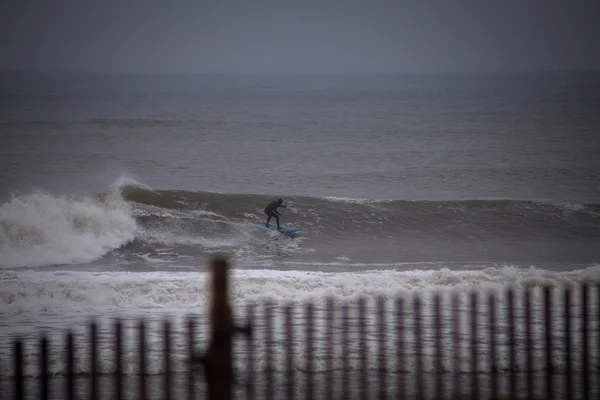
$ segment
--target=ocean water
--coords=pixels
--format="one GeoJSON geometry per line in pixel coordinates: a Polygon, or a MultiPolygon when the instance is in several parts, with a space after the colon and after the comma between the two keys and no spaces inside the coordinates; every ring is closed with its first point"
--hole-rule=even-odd
{"type": "MultiPolygon", "coordinates": [[[[60,377],[63,371],[62,336],[67,328],[75,329],[78,346],[87,344],[86,324],[92,317],[103,321],[101,371],[108,374],[114,369],[109,341],[112,317],[125,318],[132,336],[137,316],[157,323],[168,315],[181,339],[174,356],[184,359],[183,318],[189,314],[203,315],[206,300],[205,265],[214,254],[227,254],[234,265],[232,299],[242,321],[244,305],[269,301],[278,306],[315,301],[319,315],[326,312],[325,299],[355,302],[359,297],[392,299],[424,294],[425,316],[429,318],[432,293],[459,294],[465,322],[469,311],[466,303],[470,290],[502,294],[507,288],[579,286],[600,283],[600,73],[476,75],[322,76],[206,76],[37,74],[13,73],[0,76],[0,376],[12,376],[11,339],[26,338],[26,374],[38,376],[35,357],[40,331],[50,334],[53,346],[52,373],[60,377]],[[302,227],[298,235],[288,236],[264,230],[263,207],[278,196],[284,199],[282,225],[302,227]]],[[[410,347],[402,366],[389,356],[386,372],[414,371],[414,349],[410,347]]],[[[265,371],[263,328],[257,321],[256,370],[265,371]]],[[[490,374],[488,337],[481,330],[482,375],[490,374]]],[[[163,371],[160,350],[151,350],[149,373],[159,377],[163,371]]],[[[136,374],[135,347],[128,347],[124,370],[136,374]]],[[[285,371],[282,343],[278,340],[275,371],[285,371]]],[[[591,324],[596,324],[598,312],[597,292],[591,292],[591,324]]],[[[445,372],[455,371],[451,350],[446,351],[442,364],[445,372]]],[[[544,354],[541,341],[535,355],[536,371],[543,371],[544,354]]],[[[85,352],[77,357],[76,370],[83,374],[89,369],[85,352]]],[[[320,346],[316,371],[322,374],[328,368],[320,346]]],[[[554,357],[557,372],[565,371],[559,346],[554,357]]],[[[507,369],[508,357],[503,338],[499,365],[507,369]]],[[[277,335],[283,335],[281,308],[276,308],[277,335]]],[[[376,322],[369,320],[370,344],[375,345],[376,322]]],[[[423,367],[426,372],[437,371],[430,353],[423,367]]],[[[445,313],[448,343],[454,319],[445,313]]],[[[236,356],[241,370],[245,368],[243,345],[236,356]]],[[[589,355],[596,370],[600,362],[597,348],[589,355]]],[[[348,363],[353,371],[360,369],[356,352],[348,363]]],[[[535,319],[536,335],[542,338],[541,314],[535,319]]],[[[468,357],[459,366],[460,372],[471,372],[468,357]]],[[[541,308],[541,293],[535,292],[532,304],[541,308]]],[[[159,347],[159,331],[153,328],[152,343],[159,347]]],[[[425,325],[424,339],[433,335],[430,325],[425,325]]],[[[498,310],[506,308],[506,299],[497,299],[498,310]]],[[[506,332],[506,322],[501,318],[498,332],[506,332]]],[[[557,339],[564,337],[564,330],[554,330],[557,339]]],[[[319,322],[316,337],[325,334],[319,322]]],[[[297,350],[299,371],[303,351],[297,350]]]]}

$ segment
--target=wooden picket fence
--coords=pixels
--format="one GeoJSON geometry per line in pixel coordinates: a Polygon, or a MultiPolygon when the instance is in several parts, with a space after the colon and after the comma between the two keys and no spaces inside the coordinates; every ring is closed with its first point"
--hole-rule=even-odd
{"type": "Polygon", "coordinates": [[[301,316],[296,312],[300,306],[287,305],[280,312],[284,328],[279,338],[274,334],[272,305],[247,307],[247,325],[235,326],[228,295],[229,277],[227,260],[218,258],[211,262],[211,297],[209,303],[210,339],[207,351],[198,350],[197,334],[198,322],[191,317],[187,322],[186,335],[188,357],[183,378],[176,380],[173,370],[172,324],[166,320],[162,326],[162,349],[164,372],[158,377],[147,376],[147,324],[141,319],[138,325],[137,346],[138,372],[135,376],[135,392],[125,391],[125,380],[132,381],[123,371],[123,325],[118,319],[114,326],[114,373],[107,377],[99,373],[98,328],[94,322],[89,326],[88,373],[83,377],[76,373],[75,364],[76,348],[73,333],[66,333],[65,366],[59,390],[51,383],[57,379],[49,374],[49,341],[45,336],[40,339],[39,376],[32,385],[24,374],[23,342],[15,339],[12,363],[14,374],[3,379],[5,390],[0,390],[0,398],[52,398],[100,400],[107,397],[119,400],[127,398],[196,399],[222,400],[236,398],[263,399],[394,399],[457,398],[600,399],[600,285],[583,285],[576,287],[540,287],[497,294],[475,292],[451,297],[449,318],[443,319],[443,297],[436,294],[428,305],[429,317],[424,317],[425,304],[419,294],[412,295],[410,305],[404,296],[391,302],[378,298],[370,310],[365,300],[337,305],[330,299],[325,306],[322,320],[317,320],[315,304],[303,305],[301,316]],[[255,354],[257,321],[263,327],[265,355],[259,382],[255,354]],[[234,340],[246,351],[245,372],[235,368],[234,340]],[[461,330],[459,320],[459,304],[469,311],[468,330],[461,330]],[[356,315],[357,346],[350,346],[350,314],[356,315]],[[318,342],[314,332],[316,323],[322,323],[323,333],[318,342]],[[470,372],[461,372],[460,360],[467,358],[470,372]],[[303,343],[300,367],[298,367],[298,341],[303,343]],[[150,388],[148,380],[162,380],[159,387],[150,388]],[[279,356],[283,368],[278,371],[272,367],[279,356]],[[276,355],[271,343],[279,343],[282,354],[276,355]],[[425,323],[433,334],[425,341],[425,323]],[[516,302],[523,304],[521,316],[516,313],[516,302]],[[499,329],[500,314],[504,315],[505,328],[499,329]],[[503,296],[503,310],[498,309],[498,296],[503,296]],[[303,329],[300,336],[296,328],[301,317],[303,329]],[[406,367],[410,351],[415,362],[406,367]],[[264,311],[259,322],[255,314],[259,309],[264,311]],[[538,306],[534,309],[532,299],[535,294],[538,306]],[[458,344],[467,342],[467,352],[458,344]],[[108,389],[100,383],[112,381],[108,389]],[[444,340],[454,343],[451,347],[444,345],[444,340]],[[486,356],[482,358],[482,346],[486,348],[486,356]],[[552,300],[561,299],[559,308],[552,300]],[[559,340],[555,334],[559,331],[563,332],[559,340]],[[501,343],[508,351],[500,352],[501,343]],[[325,350],[317,356],[316,348],[325,350]],[[451,331],[450,340],[444,331],[451,331]],[[452,360],[450,367],[443,360],[452,360]],[[320,373],[314,369],[318,362],[320,373]]]}

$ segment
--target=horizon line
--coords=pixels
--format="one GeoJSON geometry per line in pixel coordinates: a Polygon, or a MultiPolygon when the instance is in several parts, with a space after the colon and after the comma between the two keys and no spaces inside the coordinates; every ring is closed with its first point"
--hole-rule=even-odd
{"type": "Polygon", "coordinates": [[[475,70],[471,71],[411,71],[361,72],[357,71],[351,72],[347,71],[311,72],[288,72],[280,71],[262,72],[250,71],[246,72],[236,71],[228,71],[224,72],[212,71],[104,71],[82,70],[44,70],[22,69],[12,69],[0,70],[0,74],[37,74],[41,75],[45,74],[96,75],[144,75],[148,76],[171,75],[185,75],[190,76],[195,75],[199,76],[203,75],[242,76],[313,76],[338,75],[364,75],[368,76],[413,75],[487,75],[534,74],[573,73],[596,73],[600,72],[600,68],[595,69],[592,68],[588,69],[555,69],[533,70],[491,70],[479,71],[475,70]]]}

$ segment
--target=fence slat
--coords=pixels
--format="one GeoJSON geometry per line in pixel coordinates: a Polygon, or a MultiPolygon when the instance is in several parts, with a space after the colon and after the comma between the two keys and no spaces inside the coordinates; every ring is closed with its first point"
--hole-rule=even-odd
{"type": "Polygon", "coordinates": [[[342,400],[349,400],[349,387],[350,383],[349,376],[349,364],[348,360],[349,350],[349,307],[347,303],[342,304],[342,330],[341,334],[342,350],[342,400]]]}
{"type": "MultiPolygon", "coordinates": [[[[246,339],[247,359],[247,363],[246,396],[248,400],[254,400],[255,397],[253,381],[255,377],[254,368],[255,364],[254,359],[254,351],[255,347],[252,335],[247,335],[246,339]]],[[[254,305],[249,303],[246,308],[246,314],[247,322],[251,325],[253,325],[255,320],[254,305]]]]}
{"type": "Polygon", "coordinates": [[[406,394],[404,365],[405,357],[405,344],[404,337],[405,333],[404,302],[403,298],[398,298],[395,305],[396,311],[396,335],[397,353],[396,366],[398,375],[397,384],[397,399],[406,399],[406,394]]]}
{"type": "Polygon", "coordinates": [[[515,299],[515,295],[514,291],[511,287],[507,292],[508,314],[507,313],[508,321],[509,350],[510,374],[510,398],[517,398],[517,373],[516,354],[516,350],[515,313],[515,307],[514,303],[515,299]]]}
{"type": "Polygon", "coordinates": [[[264,310],[265,330],[266,360],[265,365],[266,371],[266,391],[265,395],[267,400],[271,400],[274,398],[273,385],[273,346],[274,342],[273,337],[273,321],[272,310],[271,305],[265,303],[264,310]]]}
{"type": "Polygon", "coordinates": [[[421,400],[425,400],[425,389],[423,371],[423,355],[422,342],[420,339],[422,334],[421,329],[421,299],[419,294],[415,294],[413,297],[413,331],[415,340],[416,366],[415,371],[416,377],[416,389],[417,399],[421,400]]]}
{"type": "Polygon", "coordinates": [[[118,318],[114,323],[115,337],[115,358],[114,387],[115,395],[117,400],[123,400],[124,384],[122,363],[123,353],[122,323],[118,318]]]}
{"type": "Polygon", "coordinates": [[[98,347],[97,328],[97,324],[93,321],[89,324],[90,334],[90,384],[89,388],[90,392],[90,400],[98,400],[98,395],[99,391],[98,384],[98,375],[97,371],[98,359],[98,347]]]}
{"type": "Polygon", "coordinates": [[[573,387],[572,382],[572,351],[571,328],[571,290],[567,287],[564,292],[564,321],[565,333],[564,337],[565,343],[565,388],[567,399],[569,400],[573,399],[572,392],[573,387]]]}
{"type": "Polygon", "coordinates": [[[471,338],[471,385],[471,394],[472,398],[477,399],[479,395],[478,353],[477,346],[477,333],[478,329],[477,322],[477,297],[478,299],[477,293],[473,291],[470,297],[471,330],[470,334],[471,338]]]}
{"type": "Polygon", "coordinates": [[[66,363],[66,381],[65,396],[66,400],[74,400],[75,396],[75,376],[74,365],[75,355],[74,340],[74,336],[72,331],[68,331],[66,337],[66,352],[67,356],[66,363]]]}
{"type": "Polygon", "coordinates": [[[306,390],[306,400],[313,400],[314,396],[314,339],[314,306],[312,303],[308,303],[305,307],[306,321],[306,339],[307,343],[306,364],[306,373],[307,377],[306,381],[307,385],[306,390]]]}
{"type": "Polygon", "coordinates": [[[49,389],[48,363],[48,340],[45,336],[40,339],[40,360],[39,366],[40,380],[39,387],[40,391],[39,396],[40,400],[45,400],[50,398],[49,389]]]}
{"type": "Polygon", "coordinates": [[[498,379],[497,352],[496,329],[497,320],[496,309],[496,298],[495,294],[489,294],[488,299],[489,327],[489,337],[490,359],[491,387],[491,400],[498,400],[498,379]]]}
{"type": "Polygon", "coordinates": [[[292,321],[293,313],[293,305],[288,305],[285,309],[285,317],[286,347],[286,356],[287,366],[286,370],[287,380],[287,394],[286,399],[291,400],[294,398],[295,387],[294,380],[294,356],[293,351],[294,347],[293,338],[293,325],[292,321]]]}
{"type": "Polygon", "coordinates": [[[533,364],[533,352],[532,329],[532,314],[531,291],[531,287],[526,287],[524,300],[525,306],[525,331],[527,366],[526,376],[527,378],[527,394],[529,399],[534,399],[533,364]]]}
{"type": "Polygon", "coordinates": [[[165,319],[163,323],[163,336],[164,346],[163,350],[164,364],[164,375],[163,398],[167,400],[171,400],[173,397],[172,381],[171,350],[171,325],[169,320],[165,319]]]}
{"type": "Polygon", "coordinates": [[[582,321],[582,333],[581,337],[582,343],[582,367],[583,373],[582,378],[583,388],[583,399],[590,399],[590,390],[589,377],[590,373],[589,366],[589,361],[588,328],[589,330],[588,321],[588,287],[587,283],[584,283],[581,290],[582,321]]]}
{"type": "Polygon", "coordinates": [[[146,375],[147,371],[146,364],[146,343],[145,324],[143,320],[140,320],[138,324],[138,353],[139,367],[138,365],[139,373],[139,378],[138,385],[139,395],[141,400],[147,400],[147,382],[146,375]]]}
{"type": "Polygon", "coordinates": [[[14,379],[14,400],[20,400],[25,398],[24,382],[23,349],[23,342],[20,340],[15,340],[13,347],[13,357],[14,379]]]}
{"type": "Polygon", "coordinates": [[[325,384],[325,398],[331,400],[334,398],[333,389],[333,380],[334,358],[334,333],[333,329],[334,317],[334,302],[332,298],[328,298],[326,302],[326,339],[324,344],[325,346],[326,361],[325,384]]]}
{"type": "Polygon", "coordinates": [[[194,361],[195,347],[194,345],[195,341],[196,329],[194,317],[190,315],[187,319],[186,329],[188,362],[187,368],[187,396],[188,400],[195,400],[195,390],[194,361]]]}
{"type": "Polygon", "coordinates": [[[366,331],[366,302],[364,298],[360,298],[358,302],[358,317],[359,339],[360,368],[360,398],[363,400],[367,400],[368,398],[369,384],[368,386],[367,354],[366,331]]]}
{"type": "Polygon", "coordinates": [[[545,330],[545,336],[546,368],[546,390],[545,399],[552,400],[554,395],[553,390],[553,371],[552,352],[553,348],[552,331],[553,327],[552,325],[551,292],[549,287],[544,287],[544,302],[545,316],[544,320],[545,330]]]}
{"type": "Polygon", "coordinates": [[[435,355],[436,375],[436,397],[439,399],[443,398],[443,381],[442,377],[443,371],[443,366],[442,361],[443,357],[442,340],[442,330],[441,299],[440,294],[436,293],[434,296],[433,309],[433,324],[435,332],[435,349],[436,357],[435,355]]]}
{"type": "MultiPolygon", "coordinates": [[[[596,287],[596,355],[599,364],[600,362],[600,283],[596,287]]],[[[595,374],[596,378],[596,394],[595,398],[600,398],[600,371],[597,371],[600,369],[600,365],[597,365],[596,368],[597,370],[595,374]]]]}
{"type": "Polygon", "coordinates": [[[379,297],[377,301],[378,329],[378,338],[379,372],[379,400],[387,400],[387,374],[388,368],[387,364],[386,327],[387,326],[386,319],[386,311],[385,300],[383,297],[379,297]]]}
{"type": "Polygon", "coordinates": [[[453,369],[454,373],[453,380],[453,398],[458,399],[461,397],[461,390],[460,377],[461,367],[460,363],[461,351],[461,342],[460,337],[461,333],[460,300],[458,293],[453,293],[452,298],[452,312],[454,329],[453,330],[453,369]]]}

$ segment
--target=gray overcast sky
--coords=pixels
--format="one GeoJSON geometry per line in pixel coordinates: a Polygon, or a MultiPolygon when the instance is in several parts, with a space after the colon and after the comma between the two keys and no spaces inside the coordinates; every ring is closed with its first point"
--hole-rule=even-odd
{"type": "Polygon", "coordinates": [[[24,70],[128,72],[415,72],[600,69],[600,0],[559,1],[509,0],[396,0],[292,1],[288,0],[202,1],[152,0],[136,1],[54,0],[48,1],[4,0],[0,6],[0,70],[24,70]]]}

